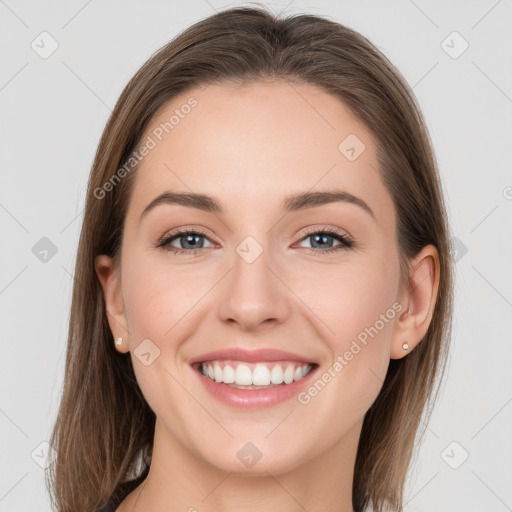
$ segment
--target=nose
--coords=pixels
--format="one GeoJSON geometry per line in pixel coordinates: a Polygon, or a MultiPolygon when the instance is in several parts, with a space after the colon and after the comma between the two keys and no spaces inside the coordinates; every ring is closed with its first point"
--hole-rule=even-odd
{"type": "Polygon", "coordinates": [[[275,263],[269,256],[268,251],[264,250],[254,261],[250,262],[237,254],[234,259],[233,267],[226,277],[219,301],[218,312],[220,319],[224,322],[236,323],[242,331],[254,331],[275,324],[281,324],[289,317],[291,310],[291,293],[285,284],[275,263]]]}

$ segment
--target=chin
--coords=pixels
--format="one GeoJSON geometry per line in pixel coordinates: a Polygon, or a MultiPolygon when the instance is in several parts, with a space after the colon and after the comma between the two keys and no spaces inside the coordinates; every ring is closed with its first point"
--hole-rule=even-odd
{"type": "MultiPolygon", "coordinates": [[[[224,472],[228,472],[234,475],[241,476],[268,477],[268,474],[277,475],[287,473],[295,468],[305,462],[304,450],[302,448],[299,454],[298,448],[291,448],[294,445],[288,445],[289,451],[283,452],[278,450],[267,441],[262,440],[262,443],[248,441],[231,443],[223,449],[224,454],[217,457],[211,451],[204,455],[204,459],[210,464],[224,472]]],[[[298,447],[301,443],[293,444],[298,447]]]]}

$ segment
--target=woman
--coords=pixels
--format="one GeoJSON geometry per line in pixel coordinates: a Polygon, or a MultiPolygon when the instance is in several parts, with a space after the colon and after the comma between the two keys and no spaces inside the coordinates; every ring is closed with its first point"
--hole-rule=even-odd
{"type": "Polygon", "coordinates": [[[77,258],[63,396],[51,443],[58,453],[47,482],[57,511],[262,510],[403,510],[403,488],[423,413],[430,415],[445,366],[452,311],[452,266],[447,219],[435,158],[421,113],[406,81],[381,52],[359,33],[325,18],[303,14],[280,19],[262,8],[233,8],[196,23],[152,56],[126,86],[103,133],[91,173],[77,258]]]}

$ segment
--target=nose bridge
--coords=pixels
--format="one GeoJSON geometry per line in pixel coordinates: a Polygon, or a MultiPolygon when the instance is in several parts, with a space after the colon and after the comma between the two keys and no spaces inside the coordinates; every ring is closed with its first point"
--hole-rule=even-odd
{"type": "Polygon", "coordinates": [[[245,329],[255,329],[261,324],[270,321],[281,323],[289,313],[289,299],[286,292],[286,288],[277,276],[279,272],[276,268],[276,260],[273,256],[268,241],[270,237],[260,233],[259,237],[247,236],[236,246],[233,258],[233,266],[227,277],[227,284],[222,290],[223,295],[220,299],[219,314],[222,320],[231,320],[236,322],[245,329]]]}

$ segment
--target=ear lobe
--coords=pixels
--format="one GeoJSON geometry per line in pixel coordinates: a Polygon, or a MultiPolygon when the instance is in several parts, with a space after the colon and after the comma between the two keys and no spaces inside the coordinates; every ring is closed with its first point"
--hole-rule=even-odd
{"type": "MultiPolygon", "coordinates": [[[[122,298],[120,278],[118,270],[115,266],[112,257],[105,255],[98,255],[95,259],[95,269],[103,290],[103,294],[105,301],[107,317],[112,334],[112,344],[115,339],[122,337],[126,338],[128,334],[126,326],[127,325],[122,298]]],[[[119,352],[129,352],[128,343],[124,343],[120,346],[114,346],[119,352]]]]}
{"type": "Polygon", "coordinates": [[[409,280],[409,288],[404,293],[400,303],[409,306],[405,308],[406,313],[402,314],[397,321],[395,328],[390,357],[394,359],[399,359],[410,353],[413,348],[420,343],[427,331],[431,321],[438,293],[440,273],[439,255],[434,245],[428,245],[422,249],[413,262],[409,280]],[[403,348],[404,343],[408,344],[408,349],[403,348]]]}

